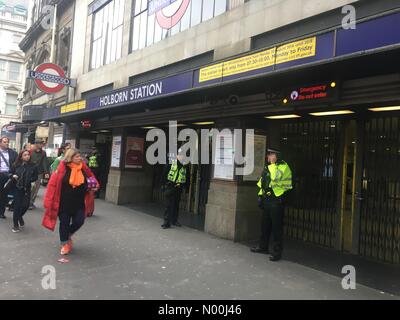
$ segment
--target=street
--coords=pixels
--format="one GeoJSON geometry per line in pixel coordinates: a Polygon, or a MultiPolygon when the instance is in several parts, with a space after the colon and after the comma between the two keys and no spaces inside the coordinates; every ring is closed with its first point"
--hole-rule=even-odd
{"type": "MultiPolygon", "coordinates": [[[[86,220],[85,224],[74,238],[74,251],[68,256],[69,262],[64,264],[60,263],[58,232],[53,233],[41,227],[42,207],[26,213],[26,229],[16,234],[11,232],[11,214],[6,211],[7,219],[0,222],[0,299],[160,299],[164,300],[181,299],[188,300],[197,299],[333,299],[398,299],[398,297],[358,284],[356,290],[344,290],[341,285],[342,279],[283,259],[279,263],[270,262],[267,256],[251,253],[245,245],[226,240],[219,239],[206,233],[185,227],[162,230],[160,226],[162,222],[159,218],[100,200],[96,200],[95,216],[86,220]],[[42,289],[42,268],[49,265],[54,266],[56,270],[56,289],[42,289]]],[[[42,201],[43,191],[42,189],[37,202],[38,208],[42,201]]]]}

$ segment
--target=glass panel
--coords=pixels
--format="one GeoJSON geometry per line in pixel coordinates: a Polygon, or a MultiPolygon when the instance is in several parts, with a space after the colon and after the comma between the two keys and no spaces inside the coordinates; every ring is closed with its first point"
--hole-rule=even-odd
{"type": "Polygon", "coordinates": [[[19,81],[20,79],[20,69],[21,63],[9,62],[9,80],[14,81],[19,81]]]}
{"type": "Polygon", "coordinates": [[[0,60],[0,80],[5,80],[6,78],[6,61],[4,60],[0,60]]]}
{"type": "Polygon", "coordinates": [[[188,8],[186,12],[181,21],[181,31],[183,31],[189,29],[190,25],[191,11],[191,3],[190,3],[188,8]]]}
{"type": "Polygon", "coordinates": [[[148,17],[148,21],[147,38],[147,46],[149,46],[153,44],[154,39],[155,21],[155,15],[152,15],[148,17]]]}
{"type": "MultiPolygon", "coordinates": [[[[141,4],[142,0],[137,0],[135,2],[135,15],[138,15],[141,11],[141,4]]],[[[147,0],[143,0],[145,2],[147,2],[147,0]]]]}
{"type": "Polygon", "coordinates": [[[227,0],[216,0],[215,3],[215,11],[214,16],[217,16],[225,12],[226,12],[227,4],[227,0]]]}
{"type": "Polygon", "coordinates": [[[17,113],[17,95],[7,94],[6,97],[6,107],[5,111],[6,115],[16,115],[17,113]]]}
{"type": "Polygon", "coordinates": [[[132,51],[138,50],[139,46],[139,42],[140,24],[140,16],[138,16],[134,18],[133,29],[132,46],[132,51]]]}
{"type": "Polygon", "coordinates": [[[212,18],[214,13],[214,0],[205,0],[207,1],[203,1],[202,20],[202,22],[208,20],[212,18]]]}
{"type": "Polygon", "coordinates": [[[160,41],[161,41],[162,37],[162,29],[156,21],[155,25],[154,38],[154,43],[156,43],[160,41]]]}
{"type": "Polygon", "coordinates": [[[140,15],[141,17],[140,27],[139,44],[139,48],[141,49],[145,47],[146,45],[146,36],[147,18],[147,12],[145,12],[140,15]]]}
{"type": "Polygon", "coordinates": [[[191,25],[192,27],[200,23],[201,22],[202,4],[202,0],[192,0],[191,20],[191,25]]]}

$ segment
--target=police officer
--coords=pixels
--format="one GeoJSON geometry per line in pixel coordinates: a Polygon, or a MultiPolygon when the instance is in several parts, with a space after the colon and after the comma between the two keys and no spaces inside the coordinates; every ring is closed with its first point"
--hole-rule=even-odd
{"type": "Polygon", "coordinates": [[[252,252],[269,254],[269,241],[272,233],[272,239],[273,243],[272,250],[270,257],[270,261],[277,261],[281,259],[283,248],[283,231],[284,209],[284,199],[288,191],[292,189],[292,175],[291,170],[287,163],[280,159],[280,151],[276,149],[268,149],[268,162],[265,166],[261,177],[257,185],[259,188],[258,198],[259,196],[259,206],[263,211],[261,229],[261,238],[258,246],[251,248],[252,252]]]}
{"type": "Polygon", "coordinates": [[[187,179],[187,164],[183,164],[183,154],[181,153],[181,149],[179,149],[177,159],[173,161],[171,165],[167,167],[168,172],[167,176],[164,171],[164,181],[166,181],[163,186],[163,190],[165,191],[165,196],[167,200],[167,207],[164,214],[164,222],[162,226],[163,230],[164,229],[170,228],[171,224],[180,227],[181,225],[178,221],[179,204],[181,196],[182,191],[187,179]]]}

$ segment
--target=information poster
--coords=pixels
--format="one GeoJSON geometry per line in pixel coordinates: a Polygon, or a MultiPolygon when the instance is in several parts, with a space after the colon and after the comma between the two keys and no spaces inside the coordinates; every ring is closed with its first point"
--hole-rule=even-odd
{"type": "Polygon", "coordinates": [[[80,150],[82,156],[89,155],[92,151],[92,147],[96,146],[95,145],[95,141],[91,139],[80,139],[80,146],[79,150],[80,150]]]}
{"type": "MultiPolygon", "coordinates": [[[[254,169],[252,173],[248,175],[243,176],[243,180],[246,181],[258,181],[262,173],[265,164],[266,150],[266,136],[260,135],[254,135],[254,169]]],[[[247,158],[252,155],[246,155],[246,159],[247,158]]]]}
{"type": "Polygon", "coordinates": [[[122,137],[120,136],[115,136],[113,137],[112,146],[112,150],[111,167],[119,168],[120,166],[121,147],[122,141],[122,137]]]}
{"type": "Polygon", "coordinates": [[[144,138],[136,137],[127,137],[126,147],[125,164],[125,168],[143,168],[144,162],[144,138]]]}
{"type": "Polygon", "coordinates": [[[216,140],[216,146],[214,164],[215,162],[214,169],[214,178],[219,179],[230,180],[234,180],[234,144],[233,133],[218,133],[216,140]]]}

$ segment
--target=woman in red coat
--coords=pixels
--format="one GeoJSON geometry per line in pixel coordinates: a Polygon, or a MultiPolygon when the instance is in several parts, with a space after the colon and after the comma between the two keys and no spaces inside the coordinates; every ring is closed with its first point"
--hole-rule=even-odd
{"type": "Polygon", "coordinates": [[[89,193],[87,182],[89,177],[94,177],[93,173],[82,160],[79,150],[75,149],[71,149],[66,152],[63,162],[62,160],[57,169],[52,175],[48,184],[44,199],[45,214],[42,223],[43,226],[54,231],[58,217],[60,221],[59,229],[61,245],[61,254],[65,255],[71,252],[72,246],[72,235],[81,228],[84,223],[85,217],[85,198],[89,193]]]}

